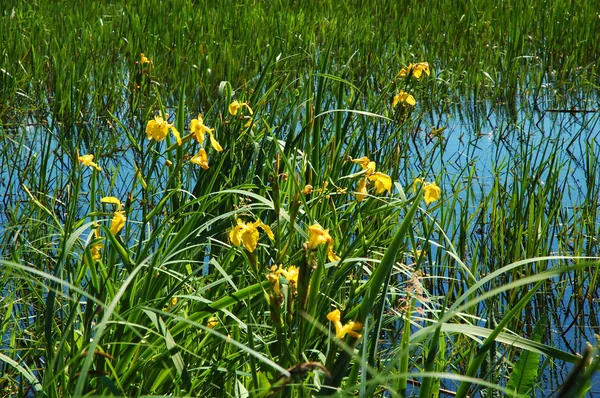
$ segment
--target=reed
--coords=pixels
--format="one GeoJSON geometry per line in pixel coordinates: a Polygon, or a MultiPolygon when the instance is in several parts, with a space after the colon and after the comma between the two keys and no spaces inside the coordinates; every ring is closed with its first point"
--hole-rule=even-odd
{"type": "Polygon", "coordinates": [[[0,145],[2,199],[0,276],[3,314],[0,353],[0,391],[7,396],[349,396],[469,396],[557,394],[580,397],[597,386],[598,349],[592,333],[598,331],[598,142],[598,114],[593,111],[597,76],[597,11],[591,1],[574,8],[567,1],[531,4],[482,0],[431,3],[307,2],[122,2],[83,4],[74,0],[58,2],[8,2],[0,18],[0,145]]]}

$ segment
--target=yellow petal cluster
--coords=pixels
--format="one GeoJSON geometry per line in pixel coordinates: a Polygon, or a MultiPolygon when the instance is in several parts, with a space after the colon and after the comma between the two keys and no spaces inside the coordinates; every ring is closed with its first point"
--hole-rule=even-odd
{"type": "Polygon", "coordinates": [[[150,64],[152,62],[144,55],[146,54],[142,53],[140,55],[140,64],[142,65],[146,64],[150,64]]]}
{"type": "Polygon", "coordinates": [[[267,278],[273,291],[276,295],[280,295],[281,291],[280,290],[280,277],[278,273],[270,272],[267,276],[267,278]]]}
{"type": "Polygon", "coordinates": [[[238,219],[237,224],[230,233],[229,238],[232,243],[237,246],[243,246],[248,252],[252,252],[257,248],[259,236],[258,228],[261,228],[270,239],[274,241],[274,236],[270,227],[259,220],[251,223],[246,223],[238,219]]]}
{"type": "Polygon", "coordinates": [[[282,269],[280,266],[280,268],[277,272],[284,276],[284,277],[288,282],[289,285],[293,287],[297,287],[299,271],[299,267],[295,266],[291,266],[286,269],[282,269]]]}
{"type": "Polygon", "coordinates": [[[215,150],[219,152],[223,151],[223,149],[214,136],[214,128],[209,128],[204,124],[202,115],[200,113],[197,119],[191,119],[190,129],[191,133],[200,144],[204,144],[205,134],[208,133],[210,140],[212,146],[215,150]]]}
{"type": "Polygon", "coordinates": [[[373,182],[374,182],[375,186],[375,190],[378,195],[386,191],[391,194],[392,181],[390,176],[380,172],[376,172],[368,176],[368,179],[373,182]]]}
{"type": "Polygon", "coordinates": [[[412,76],[416,78],[416,79],[420,79],[424,72],[428,77],[430,74],[429,66],[428,62],[421,62],[417,63],[412,63],[407,66],[409,67],[404,68],[398,73],[398,77],[412,76]]]}
{"type": "Polygon", "coordinates": [[[332,238],[328,231],[322,228],[320,224],[316,223],[308,227],[309,231],[309,240],[308,245],[311,250],[315,250],[319,245],[326,244],[330,245],[334,243],[332,238]]]}
{"type": "Polygon", "coordinates": [[[228,109],[230,114],[234,116],[237,115],[242,107],[246,107],[250,115],[253,115],[253,111],[250,107],[248,103],[242,103],[238,100],[234,100],[234,101],[230,103],[228,109]]]}
{"type": "Polygon", "coordinates": [[[299,271],[299,267],[295,266],[291,266],[284,270],[280,264],[278,268],[274,266],[271,269],[271,271],[268,277],[270,281],[276,277],[277,287],[279,289],[279,278],[282,274],[286,280],[291,287],[297,287],[299,271]]]}
{"type": "Polygon", "coordinates": [[[118,207],[114,214],[112,219],[111,224],[110,230],[113,235],[117,235],[120,231],[124,227],[126,219],[124,211],[122,211],[122,204],[118,198],[114,197],[104,197],[100,199],[102,203],[107,203],[117,205],[118,207]]]}
{"type": "Polygon", "coordinates": [[[380,194],[386,191],[391,194],[392,181],[390,176],[380,172],[376,172],[376,163],[365,156],[358,159],[351,159],[351,161],[360,165],[364,171],[364,176],[359,181],[358,188],[354,195],[359,203],[360,202],[365,199],[367,192],[367,180],[374,182],[376,194],[380,194]]]}
{"type": "Polygon", "coordinates": [[[200,165],[206,171],[209,167],[208,160],[208,156],[206,150],[203,148],[201,148],[198,153],[191,158],[190,161],[195,164],[200,165]]]}
{"type": "Polygon", "coordinates": [[[312,185],[308,184],[303,188],[302,193],[305,195],[311,194],[313,192],[314,188],[312,185]]]}
{"type": "Polygon", "coordinates": [[[335,254],[333,250],[334,243],[333,239],[327,230],[323,229],[320,224],[316,223],[308,227],[309,231],[309,236],[308,247],[312,250],[316,250],[319,245],[326,244],[328,245],[328,259],[333,262],[335,261],[339,261],[340,257],[335,254]]]}
{"type": "Polygon", "coordinates": [[[178,145],[182,145],[182,141],[179,133],[172,123],[168,123],[161,115],[156,115],[154,119],[147,122],[146,131],[147,136],[149,140],[153,139],[159,142],[165,139],[170,129],[177,141],[178,145]]]}
{"type": "Polygon", "coordinates": [[[366,170],[365,174],[369,175],[375,172],[376,167],[376,163],[365,156],[362,157],[358,159],[351,159],[351,161],[360,165],[364,171],[365,170],[366,170]]]}
{"type": "Polygon", "coordinates": [[[359,322],[355,322],[351,321],[344,325],[342,325],[341,320],[341,316],[340,311],[337,309],[327,314],[327,319],[333,323],[336,330],[336,334],[337,338],[342,339],[348,334],[353,337],[358,338],[362,337],[360,333],[358,333],[362,328],[362,324],[359,322]]]}
{"type": "Polygon", "coordinates": [[[210,317],[207,323],[207,327],[211,329],[213,329],[217,326],[219,322],[218,322],[217,318],[213,317],[210,317]]]}
{"type": "MultiPolygon", "coordinates": [[[[93,261],[95,262],[100,260],[101,259],[101,255],[100,250],[104,248],[104,245],[100,242],[102,241],[98,241],[98,242],[91,245],[90,250],[92,257],[93,261]]],[[[95,239],[99,239],[98,240],[102,238],[99,232],[98,228],[97,227],[94,231],[95,239]]]]}
{"type": "Polygon", "coordinates": [[[97,164],[93,162],[94,156],[93,154],[88,154],[86,155],[78,156],[78,158],[79,162],[86,166],[92,167],[96,169],[97,171],[101,171],[103,169],[97,165],[97,164]]]}
{"type": "Polygon", "coordinates": [[[417,184],[423,184],[424,194],[424,199],[427,205],[433,202],[438,200],[441,196],[441,190],[439,186],[434,182],[430,183],[425,181],[421,178],[416,178],[413,183],[412,190],[414,194],[417,188],[417,184]]]}
{"type": "Polygon", "coordinates": [[[393,98],[392,107],[396,107],[399,103],[404,104],[411,106],[412,106],[416,105],[416,101],[414,97],[410,94],[407,93],[403,91],[401,91],[393,98]]]}
{"type": "Polygon", "coordinates": [[[427,205],[439,199],[441,195],[441,190],[439,186],[434,182],[432,183],[424,186],[425,191],[424,195],[424,199],[427,205]]]}
{"type": "Polygon", "coordinates": [[[367,177],[365,176],[359,180],[358,188],[355,194],[355,196],[358,202],[360,202],[365,199],[367,192],[367,177]]]}

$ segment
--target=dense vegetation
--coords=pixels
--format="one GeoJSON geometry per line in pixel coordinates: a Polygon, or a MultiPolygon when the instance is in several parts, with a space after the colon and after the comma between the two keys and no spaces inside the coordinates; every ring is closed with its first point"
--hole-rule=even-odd
{"type": "Polygon", "coordinates": [[[89,2],[67,0],[51,2],[5,1],[0,16],[0,187],[0,285],[1,289],[0,396],[154,395],[159,396],[460,396],[581,396],[598,389],[599,278],[600,194],[597,99],[600,9],[595,2],[490,0],[369,2],[303,1],[119,1],[89,2]]]}

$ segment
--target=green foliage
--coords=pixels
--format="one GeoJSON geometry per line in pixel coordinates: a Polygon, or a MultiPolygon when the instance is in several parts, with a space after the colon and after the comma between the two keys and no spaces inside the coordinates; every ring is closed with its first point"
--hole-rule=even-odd
{"type": "Polygon", "coordinates": [[[548,330],[594,326],[593,303],[598,300],[598,143],[592,138],[599,116],[576,113],[588,107],[597,77],[597,13],[591,1],[574,8],[567,1],[533,4],[479,0],[461,2],[423,2],[286,2],[122,1],[85,3],[69,0],[58,2],[7,2],[0,16],[0,184],[3,190],[0,236],[1,301],[0,388],[1,396],[310,396],[314,395],[405,396],[528,394],[541,388],[544,367],[571,363],[578,372],[548,388],[567,396],[584,394],[592,384],[600,363],[590,350],[583,359],[561,346],[548,330]],[[487,128],[495,133],[491,169],[483,170],[475,159],[487,128]],[[563,305],[578,314],[564,326],[558,316],[533,328],[532,323],[563,305]],[[401,68],[427,60],[430,73],[398,75],[401,68]],[[417,105],[393,101],[401,91],[414,96],[417,105]],[[565,129],[563,112],[570,122],[568,139],[549,133],[565,129]],[[574,186],[568,176],[582,170],[585,184],[574,186]],[[465,161],[450,162],[458,141],[465,161]],[[555,113],[538,114],[539,107],[556,107],[555,113]],[[579,144],[583,160],[572,155],[579,144]]]}
{"type": "MultiPolygon", "coordinates": [[[[540,354],[530,351],[523,351],[514,367],[506,386],[507,390],[511,390],[518,394],[524,395],[534,393],[535,380],[537,376],[539,367],[540,354]]],[[[542,340],[547,324],[546,318],[543,318],[536,324],[532,338],[533,341],[538,342],[542,340]]]]}

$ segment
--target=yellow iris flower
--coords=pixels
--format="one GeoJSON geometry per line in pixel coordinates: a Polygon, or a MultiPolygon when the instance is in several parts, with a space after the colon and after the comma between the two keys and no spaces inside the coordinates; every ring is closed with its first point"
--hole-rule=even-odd
{"type": "Polygon", "coordinates": [[[403,91],[400,91],[393,99],[392,107],[396,107],[397,104],[400,103],[406,104],[410,106],[412,106],[416,105],[416,101],[414,97],[411,95],[403,91]]]}
{"type": "MultiPolygon", "coordinates": [[[[90,248],[91,253],[93,261],[95,262],[100,260],[101,259],[101,255],[100,250],[105,246],[100,242],[96,243],[94,243],[90,248]]],[[[98,229],[96,228],[94,231],[95,239],[100,239],[102,238],[100,234],[98,229]]]]}
{"type": "Polygon", "coordinates": [[[207,327],[211,329],[213,329],[217,326],[219,322],[218,322],[217,318],[213,317],[210,317],[207,323],[207,327]]]}
{"type": "Polygon", "coordinates": [[[340,311],[337,309],[327,314],[327,319],[333,323],[336,330],[336,334],[337,338],[342,339],[348,334],[353,337],[358,338],[362,336],[359,332],[362,328],[362,324],[359,322],[354,322],[352,321],[342,326],[341,320],[341,316],[340,311]]]}
{"type": "Polygon", "coordinates": [[[88,154],[86,155],[78,156],[78,158],[79,162],[86,166],[92,167],[96,169],[97,171],[101,171],[103,169],[97,165],[97,164],[93,162],[94,156],[93,154],[88,154]]]}
{"type": "Polygon", "coordinates": [[[316,223],[308,227],[309,231],[309,240],[308,245],[311,250],[315,250],[319,245],[326,244],[333,244],[333,240],[331,236],[328,231],[322,228],[321,224],[316,223]]]}
{"type": "Polygon", "coordinates": [[[197,119],[192,119],[191,122],[190,129],[191,133],[200,144],[204,144],[205,134],[208,133],[210,140],[212,146],[216,151],[221,152],[224,150],[214,137],[214,128],[209,128],[204,124],[202,115],[200,113],[197,119]]]}
{"type": "Polygon", "coordinates": [[[340,257],[335,254],[333,250],[334,243],[333,239],[327,230],[323,229],[318,223],[309,226],[309,238],[308,247],[312,250],[316,250],[319,245],[326,244],[328,245],[328,259],[333,262],[335,261],[339,261],[340,257]]]}
{"type": "Polygon", "coordinates": [[[190,161],[195,164],[199,165],[205,170],[209,169],[208,160],[208,156],[204,148],[200,148],[199,153],[192,157],[190,161]]]}
{"type": "Polygon", "coordinates": [[[161,115],[156,115],[153,120],[148,121],[146,128],[146,133],[149,140],[153,139],[159,142],[165,139],[170,129],[177,141],[178,145],[181,145],[182,143],[181,137],[178,131],[172,123],[168,123],[161,115]]]}
{"type": "Polygon", "coordinates": [[[288,282],[289,285],[293,287],[297,287],[299,271],[299,267],[295,266],[290,266],[287,270],[280,267],[280,268],[277,272],[285,277],[288,282]]]}
{"type": "Polygon", "coordinates": [[[118,206],[117,210],[114,214],[112,219],[111,224],[110,230],[113,235],[117,235],[120,231],[124,227],[126,219],[124,211],[122,211],[122,204],[118,198],[114,197],[103,197],[100,202],[105,203],[114,204],[118,206]]]}
{"type": "Polygon", "coordinates": [[[152,62],[144,55],[146,54],[142,53],[140,55],[140,64],[142,65],[146,64],[150,64],[152,62]]]}
{"type": "Polygon", "coordinates": [[[364,170],[366,170],[366,174],[369,175],[375,172],[376,167],[376,163],[374,161],[370,161],[369,157],[364,156],[358,159],[351,159],[352,162],[359,164],[362,168],[364,170]]]}
{"type": "Polygon", "coordinates": [[[237,246],[243,246],[248,252],[252,252],[257,248],[259,236],[258,228],[261,228],[270,239],[274,241],[274,236],[272,231],[269,226],[258,220],[252,223],[246,223],[238,219],[237,224],[230,233],[229,238],[232,243],[237,246]]]}
{"type": "Polygon", "coordinates": [[[306,195],[310,194],[312,193],[314,189],[312,185],[308,184],[307,184],[302,191],[303,194],[306,195]]]}
{"type": "Polygon", "coordinates": [[[409,64],[407,68],[403,68],[398,74],[398,77],[413,76],[417,79],[421,78],[424,72],[428,77],[430,74],[429,66],[428,62],[420,62],[413,64],[414,63],[409,64]]]}
{"type": "Polygon", "coordinates": [[[253,115],[253,111],[248,104],[249,103],[242,103],[238,100],[234,100],[231,104],[230,102],[228,109],[230,114],[234,116],[237,115],[242,107],[246,107],[250,115],[253,115]]]}
{"type": "Polygon", "coordinates": [[[437,200],[441,197],[441,190],[439,186],[434,182],[432,183],[426,182],[421,178],[416,178],[413,183],[412,189],[413,193],[415,192],[418,184],[423,184],[424,194],[424,199],[427,205],[437,200]]]}
{"type": "Polygon", "coordinates": [[[391,194],[392,181],[390,176],[380,172],[376,172],[376,162],[371,161],[368,157],[364,156],[358,159],[351,159],[351,161],[360,165],[365,172],[365,176],[359,180],[358,188],[354,195],[359,203],[360,202],[365,199],[367,192],[367,179],[375,183],[375,190],[377,194],[380,194],[387,190],[391,194]]]}
{"type": "Polygon", "coordinates": [[[280,290],[280,277],[278,273],[276,273],[270,272],[267,276],[267,278],[273,291],[276,295],[280,295],[281,291],[280,290]]]}
{"type": "Polygon", "coordinates": [[[367,175],[359,180],[358,190],[357,191],[354,195],[355,195],[357,201],[360,202],[365,199],[367,193],[367,189],[366,184],[367,186],[367,175]]]}
{"type": "Polygon", "coordinates": [[[288,267],[288,269],[283,269],[281,265],[278,266],[280,267],[272,266],[270,272],[267,277],[273,290],[276,294],[280,294],[280,284],[279,280],[281,275],[288,281],[288,285],[295,290],[297,287],[299,271],[299,267],[293,266],[288,267]]]}
{"type": "Polygon", "coordinates": [[[441,195],[441,190],[439,186],[434,182],[432,183],[424,186],[425,193],[424,194],[424,199],[427,205],[439,199],[441,195]]]}
{"type": "Polygon", "coordinates": [[[368,176],[369,181],[374,181],[375,185],[376,194],[380,194],[387,190],[391,194],[392,181],[390,176],[380,172],[376,172],[368,176]]]}

